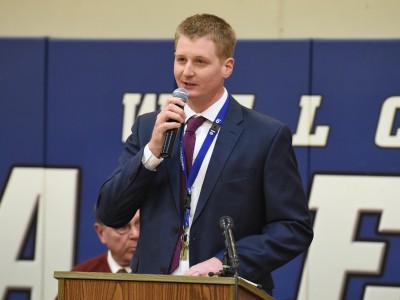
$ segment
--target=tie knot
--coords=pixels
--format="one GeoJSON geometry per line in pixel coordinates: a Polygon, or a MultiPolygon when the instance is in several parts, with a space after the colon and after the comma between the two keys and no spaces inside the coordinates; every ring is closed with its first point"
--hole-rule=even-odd
{"type": "Polygon", "coordinates": [[[192,117],[188,120],[187,125],[186,132],[190,132],[193,133],[204,123],[206,119],[205,118],[200,116],[201,117],[192,117]]]}

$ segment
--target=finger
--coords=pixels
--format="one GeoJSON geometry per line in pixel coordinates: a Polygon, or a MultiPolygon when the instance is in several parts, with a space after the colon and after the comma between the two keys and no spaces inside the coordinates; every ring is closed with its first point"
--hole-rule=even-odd
{"type": "Polygon", "coordinates": [[[189,270],[183,275],[190,276],[201,276],[201,273],[199,271],[195,271],[189,270]]]}
{"type": "Polygon", "coordinates": [[[165,100],[163,107],[165,108],[169,108],[170,111],[174,106],[182,107],[181,108],[185,105],[185,103],[182,99],[178,98],[169,98],[165,100]]]}
{"type": "Polygon", "coordinates": [[[184,112],[181,108],[175,108],[177,109],[165,110],[160,117],[160,121],[165,122],[175,122],[180,123],[180,124],[185,122],[185,118],[186,116],[184,112]]]}

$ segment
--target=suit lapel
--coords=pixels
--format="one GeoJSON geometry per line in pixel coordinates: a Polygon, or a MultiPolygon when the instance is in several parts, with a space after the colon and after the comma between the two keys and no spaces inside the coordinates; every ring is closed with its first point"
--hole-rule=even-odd
{"type": "Polygon", "coordinates": [[[241,108],[238,102],[231,97],[230,103],[228,107],[227,113],[217,139],[204,180],[194,217],[193,222],[194,223],[200,214],[209,198],[228,158],[239,138],[243,130],[241,123],[243,119],[241,108]]]}
{"type": "Polygon", "coordinates": [[[167,175],[171,189],[173,198],[176,208],[178,214],[180,214],[180,169],[179,146],[179,141],[181,126],[178,131],[174,146],[170,158],[164,160],[163,164],[165,164],[165,170],[166,168],[167,175]],[[178,160],[178,165],[177,163],[178,160]]]}

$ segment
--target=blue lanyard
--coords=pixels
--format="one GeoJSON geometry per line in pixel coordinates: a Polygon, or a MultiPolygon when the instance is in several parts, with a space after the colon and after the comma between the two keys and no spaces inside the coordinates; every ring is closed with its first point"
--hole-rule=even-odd
{"type": "Polygon", "coordinates": [[[198,174],[199,170],[210,147],[215,137],[219,131],[224,119],[230,99],[228,94],[228,97],[223,106],[220,110],[217,116],[208,132],[207,136],[203,144],[200,149],[198,154],[194,161],[189,176],[187,173],[186,164],[183,145],[183,130],[181,130],[180,139],[180,158],[182,170],[186,180],[186,192],[184,198],[184,207],[183,228],[186,229],[189,227],[189,223],[191,195],[191,188],[198,174]]]}

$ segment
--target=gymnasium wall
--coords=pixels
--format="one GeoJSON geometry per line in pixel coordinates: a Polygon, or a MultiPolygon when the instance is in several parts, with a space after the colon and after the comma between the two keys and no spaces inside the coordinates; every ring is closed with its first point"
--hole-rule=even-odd
{"type": "MultiPolygon", "coordinates": [[[[229,92],[244,105],[281,120],[291,128],[300,171],[314,218],[315,238],[307,256],[299,257],[274,273],[277,299],[399,299],[400,295],[400,197],[400,40],[391,39],[370,40],[366,39],[342,40],[327,39],[247,40],[238,41],[234,74],[226,83],[229,92]]],[[[0,226],[2,245],[0,260],[0,297],[7,299],[54,299],[58,283],[53,277],[54,270],[68,270],[74,265],[106,250],[93,231],[94,218],[92,210],[101,183],[114,168],[125,139],[137,115],[157,109],[176,87],[173,76],[173,40],[157,40],[65,39],[47,38],[0,38],[0,226]]]]}

